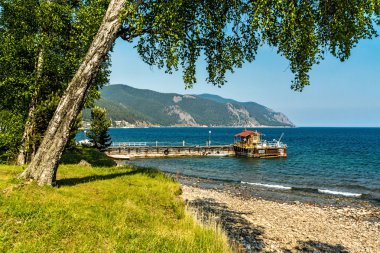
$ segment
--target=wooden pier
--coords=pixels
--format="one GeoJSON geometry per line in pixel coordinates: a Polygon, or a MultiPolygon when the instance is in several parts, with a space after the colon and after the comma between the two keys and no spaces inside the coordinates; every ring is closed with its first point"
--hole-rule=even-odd
{"type": "Polygon", "coordinates": [[[287,145],[281,142],[283,135],[283,133],[279,140],[274,140],[270,142],[261,139],[262,134],[257,131],[246,130],[235,135],[235,140],[234,144],[228,145],[215,145],[211,146],[211,140],[206,142],[206,146],[192,145],[185,145],[185,141],[182,142],[182,146],[177,143],[169,143],[173,145],[167,145],[163,143],[155,142],[123,142],[113,143],[112,146],[107,149],[105,154],[117,161],[139,158],[181,157],[220,156],[242,156],[256,158],[280,158],[287,157],[287,145]]]}
{"type": "Polygon", "coordinates": [[[184,157],[207,156],[235,156],[235,151],[231,145],[220,145],[216,146],[127,146],[111,147],[107,149],[105,153],[110,157],[116,160],[124,160],[136,158],[148,158],[171,157],[184,157]]]}

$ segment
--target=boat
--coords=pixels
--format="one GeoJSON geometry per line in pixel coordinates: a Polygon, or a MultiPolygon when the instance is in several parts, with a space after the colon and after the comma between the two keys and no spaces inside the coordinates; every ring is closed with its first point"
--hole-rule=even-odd
{"type": "Polygon", "coordinates": [[[287,145],[281,142],[283,135],[283,133],[278,141],[274,139],[272,142],[269,142],[261,139],[262,133],[256,131],[250,130],[246,130],[235,135],[235,140],[233,145],[234,151],[237,156],[241,156],[257,158],[282,158],[287,157],[287,145]]]}

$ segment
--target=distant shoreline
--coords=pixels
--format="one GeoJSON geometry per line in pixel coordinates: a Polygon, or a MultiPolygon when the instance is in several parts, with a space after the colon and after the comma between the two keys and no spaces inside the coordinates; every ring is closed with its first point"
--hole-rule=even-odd
{"type": "MultiPolygon", "coordinates": [[[[148,126],[128,127],[112,127],[111,125],[110,129],[135,129],[154,128],[237,128],[248,128],[246,129],[253,128],[300,128],[296,126],[291,127],[293,126],[148,126]]],[[[83,128],[79,128],[79,130],[87,130],[91,128],[85,128],[81,127],[83,128]]]]}
{"type": "MultiPolygon", "coordinates": [[[[294,127],[286,126],[257,126],[253,127],[235,126],[148,126],[146,127],[110,127],[110,129],[134,129],[155,128],[237,128],[245,128],[249,129],[262,128],[274,128],[283,129],[281,128],[288,129],[309,128],[338,128],[336,129],[343,128],[341,129],[350,128],[357,128],[355,129],[366,128],[373,129],[380,128],[380,126],[292,126],[294,127]]],[[[81,127],[81,128],[77,129],[81,131],[90,129],[91,128],[86,128],[81,127]]]]}

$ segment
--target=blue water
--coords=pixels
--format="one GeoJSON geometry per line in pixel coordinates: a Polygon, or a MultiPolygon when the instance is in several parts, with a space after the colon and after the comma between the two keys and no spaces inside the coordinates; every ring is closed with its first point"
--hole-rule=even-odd
{"type": "MultiPolygon", "coordinates": [[[[258,130],[266,135],[262,137],[267,140],[278,139],[281,133],[285,134],[282,141],[288,145],[288,157],[284,159],[260,159],[229,157],[207,157],[144,159],[130,161],[136,165],[157,167],[165,171],[178,172],[185,175],[222,180],[228,180],[251,184],[258,186],[271,187],[286,190],[291,188],[296,189],[315,190],[325,194],[341,194],[356,197],[367,197],[380,200],[380,128],[263,128],[258,130]]],[[[237,128],[132,128],[130,129],[110,129],[110,133],[114,142],[126,142],[135,141],[150,142],[153,146],[157,140],[161,144],[182,144],[183,139],[189,145],[205,145],[209,137],[209,131],[211,131],[211,144],[229,144],[233,142],[233,135],[243,129],[237,128]]],[[[78,135],[79,140],[83,138],[83,133],[78,135]]]]}

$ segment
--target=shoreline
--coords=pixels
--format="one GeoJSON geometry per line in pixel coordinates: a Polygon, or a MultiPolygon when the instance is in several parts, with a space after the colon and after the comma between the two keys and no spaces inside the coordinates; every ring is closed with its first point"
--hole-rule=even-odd
{"type": "MultiPolygon", "coordinates": [[[[230,128],[235,129],[243,128],[241,129],[248,128],[256,128],[261,129],[272,128],[276,128],[280,129],[285,128],[301,128],[297,126],[268,126],[264,125],[256,126],[189,126],[183,126],[179,125],[177,126],[173,125],[173,126],[125,126],[127,127],[114,126],[108,127],[111,129],[138,129],[157,128],[230,128]]],[[[83,131],[88,130],[91,128],[89,127],[82,127],[77,130],[83,131]]]]}
{"type": "Polygon", "coordinates": [[[282,203],[287,203],[298,202],[322,206],[331,206],[344,207],[348,206],[353,207],[368,207],[378,209],[380,210],[380,203],[379,199],[367,198],[368,194],[356,193],[331,190],[324,190],[309,188],[300,188],[287,186],[258,183],[251,183],[235,181],[215,179],[204,178],[193,176],[178,174],[170,172],[164,172],[164,173],[176,178],[177,181],[184,185],[193,186],[206,189],[215,189],[231,193],[235,195],[249,198],[253,197],[282,203]]]}
{"type": "Polygon", "coordinates": [[[380,251],[380,207],[370,202],[364,200],[346,197],[330,196],[299,196],[293,197],[288,193],[279,194],[273,191],[231,183],[167,173],[182,184],[182,197],[190,208],[195,209],[205,217],[214,216],[229,238],[231,245],[237,245],[242,252],[371,252],[377,253],[380,251]]]}

